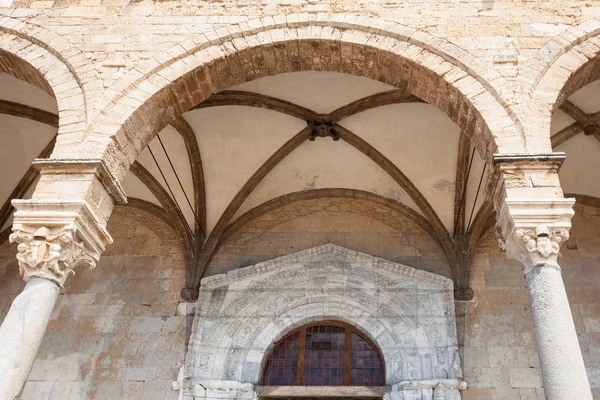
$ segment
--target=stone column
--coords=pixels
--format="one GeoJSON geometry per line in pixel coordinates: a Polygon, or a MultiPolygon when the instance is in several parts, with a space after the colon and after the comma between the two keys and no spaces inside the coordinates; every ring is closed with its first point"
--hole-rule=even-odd
{"type": "Polygon", "coordinates": [[[564,199],[558,180],[558,169],[565,155],[556,154],[521,157],[513,156],[512,162],[500,161],[500,191],[502,195],[497,204],[498,217],[497,230],[500,244],[506,252],[508,257],[519,260],[523,265],[528,288],[546,400],[592,400],[592,395],[558,261],[560,245],[568,240],[575,199],[564,199]]]}
{"type": "Polygon", "coordinates": [[[16,297],[0,327],[0,400],[12,400],[19,395],[32,367],[60,290],[68,276],[74,273],[75,268],[81,266],[94,267],[106,245],[112,241],[105,228],[108,218],[116,200],[124,201],[124,194],[115,198],[112,194],[119,187],[111,179],[112,185],[106,184],[109,176],[100,161],[86,161],[44,160],[37,163],[41,170],[40,180],[31,200],[13,200],[13,205],[16,209],[10,241],[18,244],[17,258],[21,275],[27,283],[24,290],[16,297]]]}

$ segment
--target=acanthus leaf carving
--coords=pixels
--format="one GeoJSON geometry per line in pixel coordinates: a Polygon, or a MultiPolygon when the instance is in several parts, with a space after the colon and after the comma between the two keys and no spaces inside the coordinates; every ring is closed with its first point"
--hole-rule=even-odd
{"type": "Polygon", "coordinates": [[[35,231],[17,230],[12,233],[9,238],[11,243],[17,243],[17,258],[21,275],[26,282],[33,277],[47,279],[62,287],[68,276],[74,274],[74,268],[80,265],[86,265],[91,268],[95,267],[96,259],[86,248],[84,242],[78,238],[77,229],[74,225],[68,225],[60,228],[50,229],[46,227],[39,227],[35,231]]]}
{"type": "Polygon", "coordinates": [[[569,239],[570,220],[573,214],[573,199],[559,199],[523,200],[516,200],[506,199],[500,211],[496,228],[499,246],[505,251],[508,258],[519,260],[524,265],[526,274],[536,267],[547,266],[559,269],[558,260],[560,256],[560,246],[569,239]]]}
{"type": "Polygon", "coordinates": [[[560,245],[569,239],[569,234],[568,229],[563,228],[550,230],[546,225],[539,225],[535,230],[529,229],[528,230],[520,229],[516,231],[516,236],[519,237],[525,248],[521,255],[522,261],[525,266],[525,274],[535,267],[542,266],[548,266],[560,269],[557,261],[560,256],[560,245]]]}

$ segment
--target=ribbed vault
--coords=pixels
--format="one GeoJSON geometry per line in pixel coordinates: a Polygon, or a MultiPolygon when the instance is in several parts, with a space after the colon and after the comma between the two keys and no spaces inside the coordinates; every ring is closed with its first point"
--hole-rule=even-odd
{"type": "MultiPolygon", "coordinates": [[[[446,195],[450,200],[450,218],[442,220],[439,215],[440,206],[430,194],[424,196],[420,182],[414,182],[380,146],[371,144],[360,125],[362,115],[377,119],[375,115],[366,115],[385,108],[412,106],[419,114],[428,115],[436,110],[424,101],[408,92],[379,83],[365,84],[364,78],[336,78],[334,74],[324,75],[326,80],[342,79],[337,83],[342,89],[346,84],[365,85],[366,89],[346,99],[328,102],[333,105],[326,113],[322,107],[312,110],[308,104],[299,104],[261,92],[261,87],[253,83],[248,88],[256,87],[258,91],[252,92],[242,87],[219,93],[194,106],[157,135],[132,166],[124,186],[132,200],[129,205],[154,213],[167,221],[174,229],[185,252],[188,268],[188,289],[183,293],[191,297],[205,275],[212,259],[233,233],[248,223],[280,206],[313,198],[343,199],[352,198],[371,203],[413,223],[439,247],[439,252],[448,268],[448,275],[455,279],[458,288],[468,287],[467,274],[461,272],[461,256],[455,242],[455,236],[465,236],[469,213],[476,214],[479,207],[474,208],[473,188],[468,192],[469,183],[478,181],[472,176],[484,172],[483,162],[477,168],[471,168],[476,154],[469,138],[458,130],[447,134],[456,144],[456,150],[448,150],[455,170],[442,184],[451,187],[456,177],[456,188],[446,195]],[[277,113],[289,119],[280,128],[296,126],[300,129],[275,145],[265,155],[264,161],[256,163],[255,171],[248,171],[248,177],[216,215],[211,185],[214,181],[209,164],[209,182],[206,181],[206,159],[212,149],[203,138],[193,113],[218,109],[231,110],[236,109],[258,109],[269,118],[277,113]],[[281,173],[282,162],[309,144],[313,149],[325,146],[344,147],[358,157],[345,162],[374,166],[379,184],[394,185],[394,189],[386,191],[375,186],[369,187],[368,179],[352,188],[336,187],[335,182],[302,191],[268,195],[263,186],[265,180],[281,173]],[[345,125],[346,120],[351,126],[357,126],[357,133],[345,125]],[[209,215],[219,216],[211,223],[209,215]]],[[[51,126],[56,126],[55,114],[6,100],[0,104],[0,113],[32,120],[51,126]]],[[[30,186],[37,173],[32,169],[23,178],[12,198],[21,196],[24,189],[30,186]]],[[[12,208],[7,201],[1,215],[7,221],[12,208]]],[[[321,86],[327,86],[323,78],[309,77],[321,86]]],[[[411,135],[412,127],[397,135],[411,135]]],[[[453,126],[449,121],[439,126],[453,126]]],[[[374,123],[373,130],[382,129],[374,123]]],[[[332,86],[329,91],[341,90],[332,86]]]]}
{"type": "MultiPolygon", "coordinates": [[[[367,84],[354,76],[305,72],[288,82],[294,90],[293,94],[282,91],[280,85],[286,85],[285,76],[255,81],[215,94],[178,117],[156,137],[133,165],[124,184],[130,198],[129,206],[144,210],[165,220],[175,231],[186,256],[188,283],[184,295],[193,297],[201,279],[205,276],[214,257],[244,227],[284,207],[295,207],[313,199],[351,199],[375,206],[414,225],[437,246],[436,257],[441,257],[455,283],[459,298],[468,298],[469,266],[480,237],[494,225],[494,211],[485,187],[492,187],[493,176],[488,176],[485,162],[479,158],[469,137],[451,122],[437,123],[436,109],[406,89],[401,90],[381,83],[367,84]],[[333,162],[336,156],[332,152],[332,174],[329,181],[321,177],[311,183],[304,174],[297,185],[280,181],[290,169],[319,168],[328,165],[324,155],[343,147],[345,154],[353,155],[345,162],[372,168],[372,182],[362,177],[348,187],[334,184],[342,170],[333,162]],[[438,158],[448,157],[445,166],[452,164],[451,178],[439,180],[426,187],[427,176],[415,173],[417,169],[436,171],[424,163],[430,149],[435,152],[435,141],[424,141],[422,148],[402,146],[402,142],[386,141],[391,137],[428,137],[428,130],[442,129],[444,135],[455,138],[438,158]],[[212,142],[206,139],[205,129],[214,129],[220,118],[207,119],[210,115],[240,119],[241,124],[226,128],[247,129],[246,138],[234,139],[225,136],[229,131],[219,131],[212,142]],[[215,195],[223,186],[215,186],[215,169],[246,168],[246,176],[237,183],[228,184],[229,195],[215,195]],[[221,148],[228,149],[238,139],[240,150],[235,154],[246,167],[214,164],[222,156],[213,154],[215,142],[224,141],[221,148]],[[346,97],[336,94],[350,85],[365,86],[364,90],[353,88],[346,97]],[[244,149],[253,141],[261,151],[255,154],[244,149]],[[395,115],[398,121],[395,125],[382,125],[376,121],[393,119],[395,115]],[[420,151],[421,158],[410,159],[410,153],[420,151]],[[259,128],[270,125],[270,131],[261,135],[259,128]],[[309,102],[311,93],[320,100],[309,102]],[[306,88],[302,89],[301,79],[306,80],[306,88]],[[382,190],[392,184],[393,190],[382,190]],[[252,156],[254,161],[244,164],[252,156]]],[[[571,143],[568,154],[587,147],[576,141],[599,139],[600,110],[582,99],[595,87],[593,83],[563,102],[555,113],[552,142],[558,150],[571,143]]],[[[58,116],[46,103],[5,95],[0,98],[0,117],[26,121],[57,130],[58,116]]],[[[0,224],[5,238],[10,227],[12,209],[9,199],[29,196],[37,179],[37,171],[30,167],[11,190],[0,209],[0,224]]],[[[595,204],[599,195],[570,185],[566,180],[565,185],[581,202],[595,204]]],[[[50,137],[36,157],[48,157],[54,144],[54,138],[50,137]]],[[[582,165],[567,161],[566,174],[582,165]]],[[[18,91],[39,90],[25,84],[18,91]]],[[[395,217],[383,223],[394,225],[395,217]]]]}

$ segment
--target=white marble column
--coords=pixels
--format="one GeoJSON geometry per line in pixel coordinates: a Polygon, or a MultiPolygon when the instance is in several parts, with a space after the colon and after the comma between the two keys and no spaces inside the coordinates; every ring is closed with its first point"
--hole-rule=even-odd
{"type": "Polygon", "coordinates": [[[557,261],[561,244],[568,240],[574,199],[555,198],[553,199],[506,199],[498,219],[498,227],[501,244],[507,252],[507,256],[521,261],[523,265],[529,293],[534,328],[544,387],[546,400],[592,400],[592,396],[560,268],[557,261]]]}

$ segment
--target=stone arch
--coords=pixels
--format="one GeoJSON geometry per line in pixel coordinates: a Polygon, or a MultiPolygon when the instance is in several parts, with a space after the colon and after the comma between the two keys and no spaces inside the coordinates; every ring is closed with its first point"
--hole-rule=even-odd
{"type": "Polygon", "coordinates": [[[287,332],[306,323],[333,319],[353,325],[365,332],[382,351],[386,370],[386,383],[390,385],[409,380],[440,379],[460,379],[462,375],[458,354],[452,280],[443,277],[330,244],[316,247],[220,275],[205,278],[201,284],[191,341],[185,364],[185,378],[187,382],[233,381],[254,385],[259,382],[262,362],[270,347],[287,332]]]}
{"type": "Polygon", "coordinates": [[[90,105],[86,99],[86,95],[92,98],[103,88],[91,61],[72,44],[62,37],[42,27],[9,17],[2,17],[0,21],[0,71],[8,73],[46,91],[56,99],[59,113],[59,128],[58,133],[63,143],[72,142],[75,135],[79,138],[85,128],[90,105]],[[81,79],[82,74],[87,76],[86,80],[81,79]],[[73,66],[77,65],[77,72],[73,66]]]}
{"type": "Polygon", "coordinates": [[[265,358],[272,349],[274,343],[282,338],[290,331],[307,324],[321,321],[334,320],[353,326],[368,336],[381,351],[382,359],[386,373],[386,382],[400,382],[406,375],[408,368],[407,363],[408,357],[405,343],[397,343],[389,332],[393,332],[393,327],[379,320],[371,320],[363,314],[364,308],[356,301],[343,302],[338,298],[331,298],[329,304],[335,307],[344,308],[348,312],[341,316],[334,313],[328,314],[321,305],[322,301],[312,301],[307,304],[299,306],[289,310],[289,314],[284,317],[280,317],[273,322],[274,328],[267,326],[256,336],[250,346],[249,351],[244,353],[242,358],[243,366],[241,374],[235,377],[244,382],[258,383],[264,366],[265,358]],[[304,316],[297,319],[292,316],[296,314],[304,316]],[[396,364],[395,368],[388,373],[390,366],[394,366],[396,364]],[[355,314],[361,316],[356,318],[355,314]]]}
{"type": "Polygon", "coordinates": [[[494,152],[516,153],[524,150],[523,136],[509,104],[495,87],[506,85],[505,81],[495,69],[482,67],[466,52],[455,46],[416,30],[393,22],[348,16],[320,15],[291,15],[279,18],[263,18],[206,32],[154,57],[136,68],[109,90],[113,97],[99,118],[89,127],[87,135],[101,135],[96,141],[108,142],[104,150],[104,159],[110,159],[114,177],[122,179],[130,165],[155,134],[175,118],[213,94],[235,85],[265,76],[303,70],[318,70],[347,73],[379,80],[407,90],[441,109],[469,135],[473,137],[482,156],[489,160],[494,152]]]}
{"type": "Polygon", "coordinates": [[[550,137],[550,126],[552,114],[563,101],[580,88],[600,78],[600,19],[591,19],[577,26],[571,27],[552,39],[538,51],[536,55],[527,62],[521,71],[519,77],[524,89],[524,94],[530,93],[531,99],[525,126],[528,147],[540,149],[536,152],[552,152],[550,137]]]}

